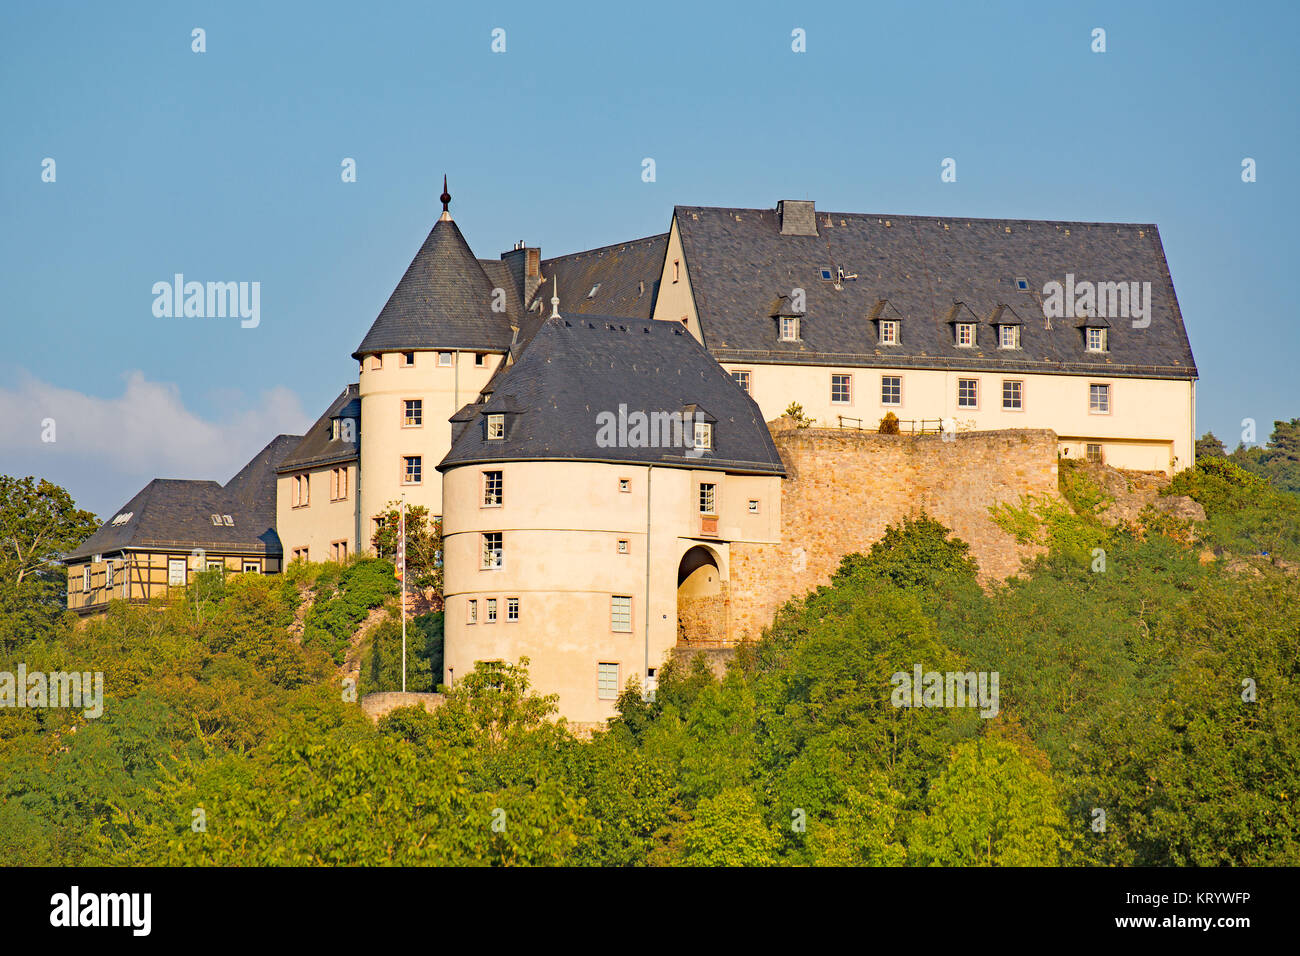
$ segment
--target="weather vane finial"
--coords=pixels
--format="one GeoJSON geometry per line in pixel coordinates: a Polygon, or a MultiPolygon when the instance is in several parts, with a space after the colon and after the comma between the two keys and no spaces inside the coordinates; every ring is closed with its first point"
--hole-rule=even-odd
{"type": "Polygon", "coordinates": [[[553,279],[553,295],[551,299],[552,311],[550,318],[560,318],[559,307],[560,300],[558,296],[558,275],[553,279]]]}
{"type": "Polygon", "coordinates": [[[448,209],[451,198],[447,188],[447,177],[444,173],[444,184],[443,191],[440,197],[439,197],[443,205],[443,213],[448,215],[449,209],[448,209]]]}

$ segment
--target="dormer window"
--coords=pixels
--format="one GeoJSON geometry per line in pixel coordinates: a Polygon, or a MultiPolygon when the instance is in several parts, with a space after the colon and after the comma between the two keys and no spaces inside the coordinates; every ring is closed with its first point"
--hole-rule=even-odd
{"type": "Polygon", "coordinates": [[[223,525],[229,527],[234,527],[234,520],[232,516],[228,514],[221,516],[223,525]]]}
{"type": "Polygon", "coordinates": [[[1086,329],[1086,347],[1088,352],[1103,352],[1107,351],[1107,329],[1090,327],[1086,329]]]}
{"type": "Polygon", "coordinates": [[[956,328],[956,345],[959,347],[970,348],[975,346],[976,342],[976,327],[974,323],[957,323],[956,328]]]}
{"type": "Polygon", "coordinates": [[[217,526],[221,526],[221,516],[216,514],[211,514],[210,518],[212,525],[217,526]]]}
{"type": "Polygon", "coordinates": [[[898,320],[881,320],[879,324],[880,333],[879,338],[880,344],[885,345],[895,345],[899,344],[899,324],[898,320]]]}
{"type": "Polygon", "coordinates": [[[487,440],[500,440],[504,438],[504,414],[500,413],[496,413],[487,415],[487,440]]]}
{"type": "Polygon", "coordinates": [[[780,337],[781,341],[797,341],[799,338],[799,324],[798,317],[792,316],[782,316],[780,319],[780,337]]]}
{"type": "Polygon", "coordinates": [[[702,422],[698,421],[694,423],[694,448],[697,450],[707,450],[712,449],[712,424],[708,422],[702,422]]]}
{"type": "Polygon", "coordinates": [[[999,348],[1004,349],[1017,349],[1021,348],[1020,328],[1018,325],[999,325],[999,348]]]}

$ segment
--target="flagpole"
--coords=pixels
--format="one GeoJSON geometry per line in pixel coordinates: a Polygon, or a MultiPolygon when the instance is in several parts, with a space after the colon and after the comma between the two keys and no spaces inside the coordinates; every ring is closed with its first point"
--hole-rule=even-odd
{"type": "Polygon", "coordinates": [[[403,497],[400,507],[400,523],[401,575],[401,615],[402,637],[402,691],[406,693],[406,673],[407,669],[406,658],[406,539],[405,516],[405,502],[403,497]]]}

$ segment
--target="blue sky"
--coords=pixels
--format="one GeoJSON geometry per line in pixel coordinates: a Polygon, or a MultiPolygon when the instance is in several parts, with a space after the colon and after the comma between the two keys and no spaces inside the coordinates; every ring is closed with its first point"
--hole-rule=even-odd
{"type": "Polygon", "coordinates": [[[904,214],[1145,222],[1158,224],[1198,365],[1198,425],[1235,446],[1247,417],[1266,439],[1274,419],[1300,416],[1300,337],[1292,292],[1298,181],[1288,168],[1297,148],[1297,5],[1173,3],[617,4],[315,3],[9,4],[0,13],[0,295],[7,349],[0,359],[0,472],[42,475],[68,487],[81,504],[108,515],[153,476],[225,479],[278,431],[300,431],[357,372],[350,356],[436,218],[443,171],[449,174],[456,220],[479,257],[495,256],[521,238],[557,254],[665,231],[674,204],[772,206],[780,198],[812,198],[823,209],[904,214]],[[261,325],[243,330],[236,319],[156,319],[151,286],[180,272],[193,279],[261,282],[261,325]],[[942,158],[957,159],[957,183],[939,181],[942,158]],[[341,182],[342,158],[357,160],[357,183],[341,182]],[[1241,182],[1242,158],[1257,160],[1257,182],[1241,182]],[[806,30],[807,53],[791,52],[792,29],[806,30]],[[206,30],[206,53],[191,52],[192,28],[206,30]],[[57,441],[39,441],[44,418],[55,417],[57,441]],[[641,181],[642,158],[656,159],[656,182],[641,181]],[[505,29],[506,53],[492,53],[492,29],[505,29]],[[1095,27],[1106,30],[1106,53],[1091,52],[1095,27]],[[44,158],[56,160],[56,182],[41,182],[44,158]]]}

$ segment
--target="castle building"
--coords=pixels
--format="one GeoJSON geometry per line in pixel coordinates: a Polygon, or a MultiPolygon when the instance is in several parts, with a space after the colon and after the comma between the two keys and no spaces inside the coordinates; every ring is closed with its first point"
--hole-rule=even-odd
{"type": "Polygon", "coordinates": [[[179,557],[201,550],[232,570],[276,570],[281,560],[338,560],[369,550],[380,518],[396,502],[423,506],[445,526],[445,679],[450,683],[480,660],[530,658],[536,688],[560,694],[562,714],[582,722],[606,719],[629,680],[647,687],[674,646],[731,643],[757,630],[780,599],[825,579],[843,552],[868,548],[887,523],[920,502],[969,539],[991,567],[1010,573],[986,509],[1025,493],[1054,493],[1057,456],[1167,474],[1194,463],[1196,369],[1157,229],[1148,225],[870,215],[819,211],[811,201],[783,201],[768,209],[677,206],[666,233],[549,259],[522,241],[496,259],[477,259],[453,218],[445,180],[441,215],[353,354],[359,370],[302,438],[279,437],[258,459],[259,519],[268,526],[254,541],[209,533],[205,523],[236,508],[217,501],[253,483],[154,482],[69,558],[69,607],[94,610],[110,596],[144,599],[176,580],[179,557]],[[103,558],[135,549],[140,587],[123,592],[121,575],[93,589],[72,585],[105,574],[103,558]],[[794,404],[815,427],[796,432],[776,423],[794,404]],[[907,439],[876,435],[878,424],[892,412],[907,439]]]}

